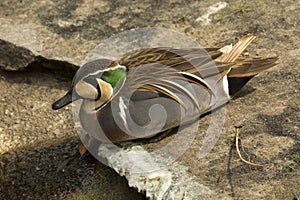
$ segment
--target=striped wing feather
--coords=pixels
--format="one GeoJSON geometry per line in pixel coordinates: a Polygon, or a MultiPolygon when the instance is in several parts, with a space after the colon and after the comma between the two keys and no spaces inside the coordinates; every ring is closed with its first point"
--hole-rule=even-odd
{"type": "Polygon", "coordinates": [[[134,51],[123,56],[117,63],[126,66],[128,69],[128,74],[125,85],[128,89],[147,90],[166,95],[172,99],[185,106],[177,94],[182,94],[189,98],[195,105],[200,110],[197,99],[188,91],[176,82],[175,80],[184,80],[202,87],[210,93],[213,99],[214,93],[204,78],[217,77],[219,82],[226,75],[229,77],[242,77],[253,76],[263,71],[276,65],[277,57],[269,58],[253,58],[240,56],[241,54],[250,43],[254,40],[255,36],[251,35],[246,35],[239,40],[233,47],[226,47],[219,49],[215,48],[197,49],[198,48],[188,49],[158,48],[151,48],[134,51]],[[139,69],[143,66],[141,70],[139,69]]]}

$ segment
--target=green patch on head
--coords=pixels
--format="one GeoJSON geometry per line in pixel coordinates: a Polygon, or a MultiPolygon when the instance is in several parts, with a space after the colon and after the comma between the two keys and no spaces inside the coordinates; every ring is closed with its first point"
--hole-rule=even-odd
{"type": "Polygon", "coordinates": [[[104,72],[101,78],[103,80],[108,83],[110,83],[113,88],[115,88],[118,82],[123,79],[126,74],[126,73],[123,69],[117,68],[115,69],[114,69],[104,72]]]}

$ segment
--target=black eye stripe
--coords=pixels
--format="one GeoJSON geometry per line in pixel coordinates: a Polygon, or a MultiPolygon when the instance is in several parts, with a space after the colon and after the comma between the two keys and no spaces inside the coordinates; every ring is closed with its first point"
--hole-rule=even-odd
{"type": "Polygon", "coordinates": [[[97,82],[97,84],[96,88],[98,92],[98,96],[96,100],[99,100],[102,94],[101,93],[101,89],[99,84],[97,82]]]}

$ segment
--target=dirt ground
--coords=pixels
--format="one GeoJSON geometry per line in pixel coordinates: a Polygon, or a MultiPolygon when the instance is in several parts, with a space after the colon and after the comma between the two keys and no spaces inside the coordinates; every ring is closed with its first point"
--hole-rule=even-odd
{"type": "MultiPolygon", "coordinates": [[[[33,15],[51,30],[67,39],[80,36],[82,40],[96,42],[127,29],[149,26],[159,26],[173,29],[183,33],[198,41],[203,47],[220,47],[236,41],[240,37],[248,33],[258,36],[248,50],[250,55],[265,56],[278,55],[280,64],[272,69],[254,78],[243,89],[226,107],[227,114],[225,126],[218,142],[211,153],[203,160],[193,159],[199,149],[190,149],[179,159],[184,163],[191,166],[191,173],[196,176],[197,180],[218,192],[217,196],[203,197],[207,199],[300,199],[300,85],[300,61],[299,54],[300,35],[299,22],[300,4],[298,0],[280,1],[229,1],[227,7],[212,16],[212,22],[206,26],[199,24],[196,19],[204,13],[206,8],[218,1],[133,1],[90,1],[103,5],[100,14],[93,13],[86,18],[90,23],[64,28],[57,26],[58,19],[72,19],[75,7],[88,2],[79,1],[75,3],[54,1],[33,15]],[[243,155],[254,163],[272,163],[267,167],[252,167],[239,161],[234,146],[235,125],[239,127],[243,155]]],[[[144,195],[127,186],[127,181],[109,168],[97,162],[89,156],[80,157],[78,150],[79,139],[75,130],[70,106],[63,111],[51,111],[51,104],[67,90],[71,82],[73,71],[67,73],[62,69],[51,70],[44,67],[42,63],[35,63],[20,72],[0,71],[0,199],[145,199],[144,195]]],[[[14,5],[3,2],[0,6],[1,16],[30,12],[31,1],[16,1],[14,5]]],[[[202,136],[200,131],[193,146],[201,145],[202,136]]],[[[209,116],[202,119],[204,128],[209,121],[209,116]]],[[[161,143],[172,139],[171,136],[161,143]]]]}

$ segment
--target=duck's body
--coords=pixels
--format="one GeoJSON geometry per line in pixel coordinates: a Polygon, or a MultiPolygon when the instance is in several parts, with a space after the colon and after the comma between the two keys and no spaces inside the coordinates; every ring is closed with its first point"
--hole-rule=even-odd
{"type": "Polygon", "coordinates": [[[228,47],[221,49],[212,48],[208,49],[187,49],[153,48],[138,50],[128,54],[116,61],[102,59],[88,63],[80,68],[75,76],[71,90],[62,98],[53,104],[53,109],[58,109],[77,99],[84,99],[81,106],[79,116],[82,127],[88,134],[99,140],[117,142],[150,137],[159,133],[189,122],[210,111],[224,104],[255,75],[275,65],[277,58],[254,58],[239,56],[255,37],[251,35],[246,35],[233,48],[228,47]]]}

